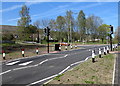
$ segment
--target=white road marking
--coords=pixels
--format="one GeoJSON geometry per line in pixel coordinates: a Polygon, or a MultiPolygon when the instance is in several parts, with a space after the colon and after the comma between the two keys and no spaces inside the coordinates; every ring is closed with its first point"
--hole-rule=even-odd
{"type": "Polygon", "coordinates": [[[38,81],[32,83],[28,85],[25,86],[30,86],[44,81],[55,77],[59,75],[57,74],[54,75],[49,77],[48,77],[38,81]]]}
{"type": "MultiPolygon", "coordinates": [[[[59,75],[60,75],[66,71],[72,66],[81,62],[84,62],[86,60],[81,60],[83,61],[76,62],[70,65],[66,68],[57,74],[51,76],[43,79],[41,80],[39,80],[29,84],[30,85],[26,85],[26,86],[30,86],[36,84],[37,84],[46,80],[51,79],[59,75]]],[[[92,57],[90,56],[88,57],[86,58],[88,58],[92,57]]],[[[66,54],[66,56],[67,56],[67,55],[66,54]]]]}
{"type": "Polygon", "coordinates": [[[62,57],[55,58],[47,59],[49,60],[53,60],[57,59],[64,58],[68,56],[68,54],[62,57]]]}
{"type": "Polygon", "coordinates": [[[115,72],[116,63],[116,59],[115,57],[114,64],[113,76],[112,84],[114,85],[114,84],[115,72]]]}
{"type": "MultiPolygon", "coordinates": [[[[14,70],[19,70],[29,68],[38,66],[48,61],[48,60],[52,60],[51,59],[48,59],[44,60],[38,64],[29,66],[21,67],[13,69],[14,70]]],[[[68,56],[69,55],[65,55],[64,57],[68,56]]]]}
{"type": "Polygon", "coordinates": [[[63,73],[69,69],[71,67],[69,66],[63,70],[59,73],[59,75],[63,73]]]}
{"type": "Polygon", "coordinates": [[[33,62],[34,61],[31,61],[27,62],[19,64],[19,65],[24,66],[29,64],[33,62]]]}
{"type": "Polygon", "coordinates": [[[21,67],[13,69],[14,70],[26,69],[27,68],[35,67],[37,65],[33,65],[29,66],[21,67]]]}
{"type": "Polygon", "coordinates": [[[7,71],[0,73],[0,75],[2,75],[11,71],[12,70],[7,70],[7,71]]]}
{"type": "Polygon", "coordinates": [[[14,61],[16,62],[12,62],[5,65],[13,65],[21,61],[14,61]]]}
{"type": "Polygon", "coordinates": [[[45,60],[44,60],[37,65],[40,65],[44,63],[49,60],[47,59],[45,60]]]}

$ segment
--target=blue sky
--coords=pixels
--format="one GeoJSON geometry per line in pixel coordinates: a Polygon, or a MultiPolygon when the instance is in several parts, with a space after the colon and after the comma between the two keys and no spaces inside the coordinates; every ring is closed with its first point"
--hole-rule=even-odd
{"type": "Polygon", "coordinates": [[[76,14],[74,14],[75,18],[78,14],[75,13],[80,13],[78,12],[81,10],[83,10],[86,15],[87,18],[90,15],[94,14],[96,16],[102,17],[100,18],[103,19],[104,23],[110,25],[110,24],[114,26],[116,29],[118,25],[118,3],[116,2],[2,2],[2,10],[0,10],[0,13],[2,13],[2,25],[17,25],[17,22],[20,17],[19,14],[20,9],[21,11],[21,7],[24,3],[25,4],[30,8],[30,14],[32,21],[31,23],[35,22],[36,20],[47,19],[56,19],[57,16],[62,15],[60,16],[65,16],[65,14],[67,10],[71,10],[76,14]]]}

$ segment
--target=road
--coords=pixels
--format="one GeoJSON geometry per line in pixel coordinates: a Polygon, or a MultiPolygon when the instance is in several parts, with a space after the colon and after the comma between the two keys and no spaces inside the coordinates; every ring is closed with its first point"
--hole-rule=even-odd
{"type": "Polygon", "coordinates": [[[42,84],[49,80],[50,79],[64,72],[82,62],[83,62],[89,58],[90,58],[91,54],[91,50],[95,50],[95,53],[97,56],[98,52],[98,48],[101,48],[103,53],[103,47],[107,46],[109,45],[95,45],[93,46],[79,46],[77,47],[82,47],[82,49],[79,49],[67,51],[62,51],[57,53],[53,53],[39,56],[37,56],[30,58],[20,59],[12,61],[7,62],[3,62],[2,65],[2,73],[0,73],[0,76],[2,76],[2,83],[5,84],[24,84],[29,86],[35,84],[42,84]]]}

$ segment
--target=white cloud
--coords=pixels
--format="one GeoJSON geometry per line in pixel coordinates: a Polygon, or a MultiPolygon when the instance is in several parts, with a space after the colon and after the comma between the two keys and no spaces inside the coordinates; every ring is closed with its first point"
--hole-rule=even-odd
{"type": "Polygon", "coordinates": [[[23,5],[16,5],[12,6],[12,7],[0,10],[0,12],[5,12],[13,10],[21,7],[23,5]]]}
{"type": "MultiPolygon", "coordinates": [[[[1,9],[0,12],[6,12],[14,10],[23,6],[23,4],[19,4],[21,5],[15,5],[11,7],[5,9],[1,9]]],[[[38,2],[26,2],[24,3],[28,6],[40,3],[38,2]]]]}
{"type": "MultiPolygon", "coordinates": [[[[17,18],[9,19],[8,22],[15,21],[21,18],[19,17],[17,18]]],[[[33,15],[30,17],[34,17],[38,15],[33,15]]]]}
{"type": "Polygon", "coordinates": [[[15,21],[19,19],[20,19],[20,17],[18,18],[10,19],[7,21],[15,21]]]}

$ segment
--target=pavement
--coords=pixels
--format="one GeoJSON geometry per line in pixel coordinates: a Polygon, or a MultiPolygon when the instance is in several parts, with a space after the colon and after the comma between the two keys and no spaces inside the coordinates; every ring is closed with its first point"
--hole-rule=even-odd
{"type": "Polygon", "coordinates": [[[2,82],[3,86],[5,84],[13,85],[17,84],[18,85],[23,84],[29,86],[38,84],[42,84],[53,78],[59,74],[61,74],[68,70],[72,68],[81,62],[83,62],[90,58],[92,53],[91,50],[95,50],[95,55],[99,54],[98,53],[98,49],[101,48],[103,53],[103,47],[107,46],[109,45],[100,45],[84,46],[80,45],[77,47],[82,47],[82,49],[78,49],[74,50],[64,51],[56,52],[48,54],[37,56],[35,56],[31,58],[18,59],[9,61],[2,62],[2,73],[1,71],[0,76],[2,76],[2,82]]]}

